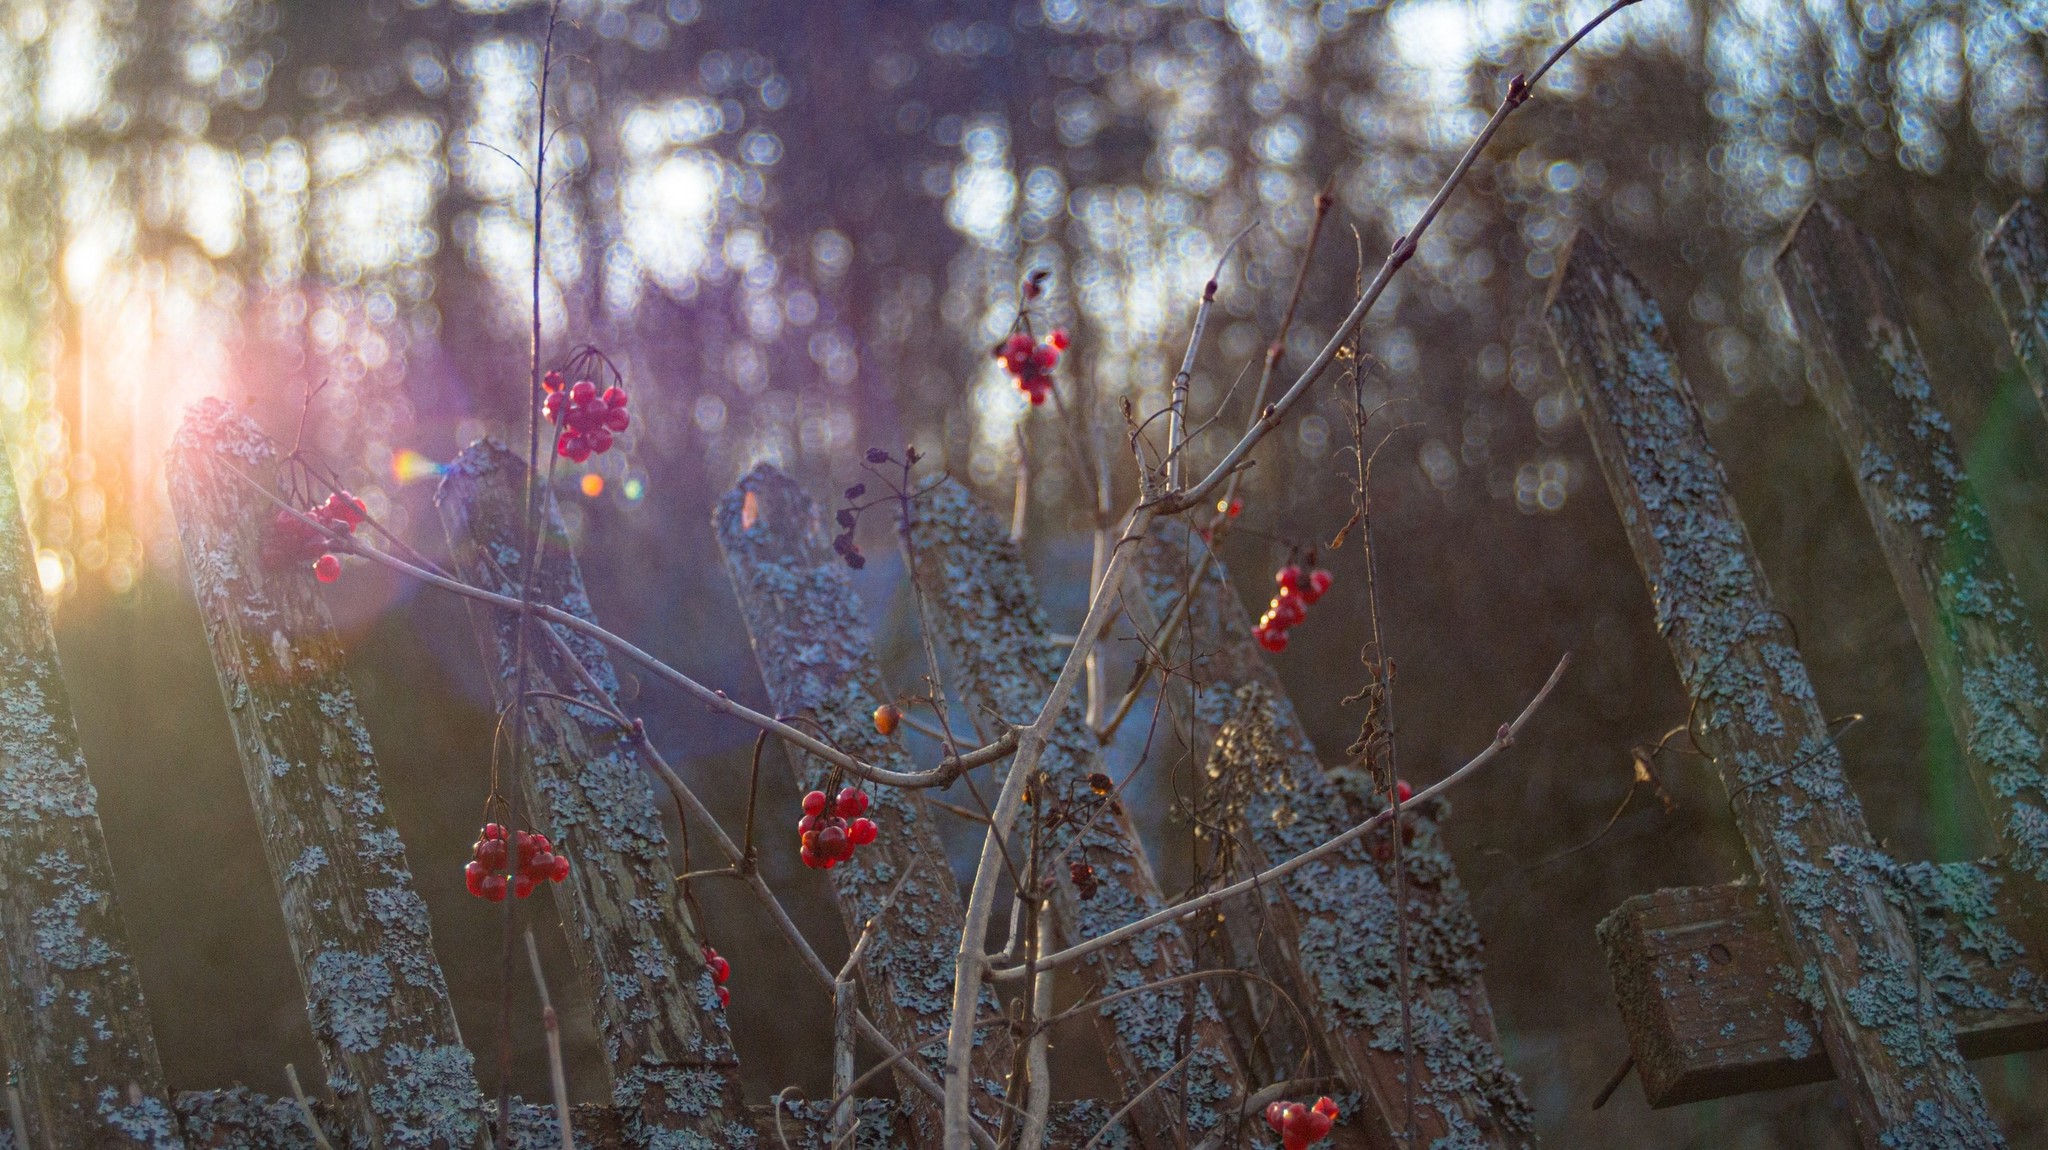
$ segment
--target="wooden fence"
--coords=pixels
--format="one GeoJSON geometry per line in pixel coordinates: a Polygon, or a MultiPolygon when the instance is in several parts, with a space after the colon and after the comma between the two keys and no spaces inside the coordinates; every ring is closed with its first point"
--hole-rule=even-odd
{"type": "MultiPolygon", "coordinates": [[[[1723,779],[1755,876],[1726,886],[1661,891],[1628,900],[1600,926],[1636,1070],[1652,1105],[1667,1105],[1838,1077],[1864,1146],[2002,1146],[1965,1058],[2048,1046],[2048,1003],[2040,881],[2048,878],[2048,707],[2041,652],[1939,407],[1896,285],[1874,241],[1824,202],[1801,217],[1777,260],[1777,273],[1806,353],[1808,380],[1851,469],[1971,777],[2002,838],[1997,858],[1947,865],[1894,861],[1875,849],[1784,616],[1775,606],[1655,301],[1592,234],[1579,234],[1551,292],[1549,322],[1614,501],[1653,595],[1658,619],[1693,705],[1689,734],[1723,779]]],[[[1988,240],[1983,267],[2039,394],[2048,221],[2023,200],[1988,240]]]]}
{"type": "MultiPolygon", "coordinates": [[[[1418,808],[1407,858],[1414,1051],[1405,1053],[1389,866],[1364,845],[1300,872],[1262,897],[1254,913],[1165,926],[1099,954],[1081,969],[1112,1070],[1106,1097],[1052,1107],[1045,1145],[1081,1146],[1137,1099],[1098,1145],[1155,1150],[1268,1138],[1255,1112],[1282,1082],[1307,1080],[1295,1093],[1356,1090],[1339,1142],[1392,1148],[1409,1122],[1425,1141],[1498,1148],[1530,1145],[1530,1109],[1498,1051],[1480,971],[1478,935],[1429,808],[1418,808]],[[1305,1026],[1281,1005],[1306,1004],[1305,1026]]],[[[454,1149],[479,1145],[497,1122],[451,1011],[425,904],[415,890],[330,620],[309,575],[265,564],[262,551],[282,468],[276,447],[245,417],[209,400],[191,410],[170,454],[171,499],[326,1073],[316,1112],[335,1145],[454,1149]]],[[[0,1025],[30,1146],[312,1148],[297,1104],[238,1089],[171,1093],[156,1060],[15,494],[0,486],[0,625],[6,636],[0,715],[0,851],[16,878],[0,890],[0,941],[9,962],[0,1025]]],[[[611,1105],[577,1108],[577,1143],[594,1147],[827,1146],[823,1104],[785,1101],[781,1118],[740,1096],[735,1049],[674,876],[641,742],[581,702],[612,708],[618,681],[605,651],[581,633],[542,623],[527,664],[533,690],[523,801],[539,828],[573,845],[571,880],[552,889],[609,1067],[611,1105]]],[[[869,713],[889,696],[858,603],[814,502],[785,475],[763,465],[721,501],[713,521],[774,708],[871,763],[909,769],[901,741],[877,734],[869,713]]],[[[1179,700],[1215,751],[1208,770],[1238,796],[1234,878],[1338,831],[1369,811],[1323,773],[1213,555],[1161,528],[1128,592],[1136,625],[1160,635],[1179,578],[1197,593],[1185,630],[1213,651],[1202,692],[1179,700]]],[[[859,972],[868,1012],[886,1039],[912,1056],[896,1068],[897,1097],[860,1100],[855,1145],[936,1148],[939,1108],[917,1084],[940,1075],[962,903],[923,800],[877,787],[885,836],[830,877],[850,939],[879,915],[859,972]]],[[[1063,657],[1003,522],[951,482],[917,503],[905,544],[929,597],[927,619],[972,714],[1017,724],[1033,715],[1063,657]]],[[[521,459],[484,441],[449,465],[437,499],[457,575],[489,591],[512,592],[523,564],[521,459]]],[[[1128,811],[1112,802],[1100,817],[1070,822],[1044,839],[1094,866],[1095,890],[1062,881],[1052,895],[1054,941],[1078,941],[1165,905],[1128,811]]],[[[1015,1130],[1027,1061],[990,992],[974,1060],[975,1110],[989,1130],[1015,1130]]],[[[1041,762],[1046,790],[1078,810],[1105,766],[1101,742],[1077,701],[1041,762]]],[[[537,595],[572,615],[594,620],[573,552],[549,506],[537,595]]],[[[507,705],[518,652],[511,615],[471,603],[482,658],[507,705]]],[[[517,1146],[557,1146],[550,1106],[519,1100],[511,1117],[517,1146]]],[[[792,754],[800,786],[823,778],[823,764],[792,754]]]]}
{"type": "MultiPolygon", "coordinates": [[[[1776,608],[1654,301],[1593,235],[1577,238],[1553,289],[1549,320],[1693,708],[1692,737],[1722,775],[1756,875],[1745,882],[1634,897],[1600,927],[1643,1090],[1659,1106],[1837,1076],[1866,1145],[1998,1146],[1966,1057],[2048,1045],[2039,884],[2048,874],[2048,675],[1874,243],[1822,204],[1803,217],[1778,263],[1819,399],[1852,468],[1976,786],[2003,836],[1998,858],[1943,866],[1889,860],[1873,843],[1785,618],[1776,608]]],[[[1163,1149],[1267,1138],[1252,1112],[1277,1083],[1320,1076],[1351,1094],[1345,1137],[1360,1145],[1531,1146],[1529,1105],[1499,1052],[1470,907],[1441,840],[1442,804],[1419,806],[1402,852],[1407,905],[1397,907],[1390,855],[1369,837],[1220,914],[1194,917],[1101,952],[1080,968],[1111,1073],[1105,1097],[1053,1108],[1047,1146],[1081,1145],[1132,1102],[1103,1145],[1163,1149]]],[[[262,561],[281,460],[249,420],[212,400],[190,412],[170,457],[172,504],[326,1073],[319,1118],[337,1145],[472,1148],[497,1122],[460,1032],[332,626],[312,580],[262,561]]],[[[169,1091],[136,980],[10,470],[0,466],[0,954],[0,1041],[30,1146],[312,1147],[296,1104],[236,1090],[169,1091]]],[[[736,1049],[674,877],[642,740],[603,717],[618,687],[608,654],[585,635],[545,622],[527,657],[533,687],[523,799],[540,828],[575,845],[571,880],[552,890],[609,1068],[611,1105],[578,1108],[579,1145],[653,1147],[829,1144],[822,1103],[785,1102],[780,1116],[741,1097],[736,1049]]],[[[1122,594],[1132,625],[1158,645],[1199,653],[1191,683],[1167,693],[1199,740],[1234,879],[1325,840],[1371,813],[1375,800],[1324,767],[1266,661],[1221,563],[1184,522],[1156,526],[1122,594]]],[[[720,501],[713,522],[774,709],[866,761],[908,770],[905,748],[867,718],[891,693],[816,503],[765,464],[720,501]]],[[[897,1097],[860,1101],[857,1146],[936,1148],[939,1109],[923,1088],[940,1075],[962,903],[922,798],[878,787],[885,837],[829,878],[850,940],[876,920],[858,975],[877,1032],[909,1056],[894,1066],[897,1097]]],[[[1064,656],[1002,520],[950,481],[917,500],[901,538],[928,626],[981,739],[1033,717],[1064,656]]],[[[1076,699],[1042,758],[1041,799],[1095,814],[1042,828],[1039,845],[1092,866],[1089,890],[1055,867],[1051,936],[1073,943],[1165,905],[1128,810],[1100,794],[1103,743],[1076,699]]],[[[459,576],[510,593],[524,564],[521,460],[485,441],[452,463],[436,499],[459,576]]],[[[1984,265],[2037,391],[2048,385],[2048,220],[2023,202],[1990,239],[1984,265]]],[[[973,1067],[975,1111],[989,1130],[1016,1130],[1029,1056],[989,993],[973,1067]]],[[[537,588],[547,603],[594,620],[575,557],[550,506],[537,588]]],[[[519,658],[512,616],[471,602],[475,632],[505,705],[519,658]]],[[[551,1109],[522,1100],[510,1116],[518,1146],[554,1145],[551,1109]]],[[[791,754],[800,787],[825,778],[824,763],[791,754]]]]}

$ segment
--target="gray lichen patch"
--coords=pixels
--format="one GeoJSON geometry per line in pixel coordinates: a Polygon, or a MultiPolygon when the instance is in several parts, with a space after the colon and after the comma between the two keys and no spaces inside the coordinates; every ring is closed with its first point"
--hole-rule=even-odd
{"type": "Polygon", "coordinates": [[[444,978],[433,955],[426,908],[414,889],[402,842],[383,801],[370,737],[343,667],[344,654],[309,572],[266,567],[262,542],[276,507],[255,485],[275,482],[275,450],[254,423],[215,400],[194,406],[174,441],[167,475],[184,550],[297,962],[333,1089],[349,1129],[392,1145],[452,1148],[466,1144],[481,1111],[473,1076],[449,1071],[469,1057],[461,1050],[444,978]]]}
{"type": "MultiPolygon", "coordinates": [[[[535,822],[572,860],[568,879],[551,889],[592,1003],[619,1104],[636,1110],[653,1145],[697,1145],[691,1139],[716,1138],[742,1106],[732,1069],[736,1062],[724,1013],[707,1000],[702,946],[676,912],[677,891],[652,787],[631,734],[590,708],[533,701],[526,712],[528,762],[517,779],[535,822]],[[690,1096],[705,1104],[676,1107],[660,1100],[678,1097],[664,1074],[693,1075],[690,1096]],[[718,1086],[715,1104],[702,1088],[707,1081],[718,1086]]],[[[545,504],[538,563],[528,563],[525,523],[525,465],[517,456],[489,440],[468,447],[448,469],[436,498],[457,570],[474,585],[514,595],[529,565],[534,568],[534,596],[586,621],[596,618],[552,498],[545,504]]],[[[580,633],[540,622],[526,650],[531,687],[614,708],[619,679],[603,646],[580,633]],[[561,645],[538,632],[552,628],[561,645]]],[[[501,704],[511,704],[522,645],[515,616],[472,606],[471,616],[501,704]]]]}
{"type": "MultiPolygon", "coordinates": [[[[779,715],[806,718],[831,745],[886,770],[917,771],[899,738],[880,735],[871,716],[877,704],[890,699],[848,571],[827,544],[818,506],[790,477],[762,463],[720,500],[712,519],[770,699],[779,715]]],[[[952,983],[962,911],[950,866],[921,806],[897,788],[866,786],[882,836],[829,874],[849,939],[858,937],[900,879],[903,887],[865,949],[862,973],[877,1023],[901,1047],[918,1049],[926,1071],[938,1078],[944,1069],[943,1037],[950,1024],[952,983]]],[[[976,1091],[974,1107],[993,1126],[1002,1122],[998,1081],[1010,1071],[1013,1045],[1007,1032],[990,1031],[976,1045],[972,1075],[993,1088],[976,1091]]],[[[904,1081],[906,1120],[920,1144],[936,1144],[938,1110],[904,1081]]],[[[790,757],[799,790],[834,787],[827,764],[792,749],[790,757]]],[[[995,995],[984,986],[983,1012],[999,1011],[995,995]]]]}
{"type": "MultiPolygon", "coordinates": [[[[1066,657],[1053,645],[1035,586],[1003,524],[957,483],[949,479],[914,504],[908,529],[914,576],[931,597],[930,612],[939,637],[959,671],[958,688],[973,702],[1014,726],[1034,721],[1066,657]]],[[[1122,925],[1165,905],[1126,810],[1095,799],[1088,778],[1103,771],[1098,742],[1086,719],[1084,699],[1075,691],[1061,712],[1039,760],[1038,813],[1063,808],[1095,813],[1043,827],[1043,849],[1052,856],[1092,865],[1099,884],[1093,897],[1082,898],[1065,867],[1054,868],[1054,907],[1064,936],[1083,939],[1122,925]]],[[[1192,1051],[1189,1069],[1139,1106],[1139,1137],[1170,1128],[1183,1108],[1193,1130],[1207,1132],[1223,1122],[1245,1090],[1226,1053],[1229,1039],[1209,990],[1178,987],[1119,1000],[1103,1009],[1097,1024],[1123,1088],[1133,1095],[1192,1051]]],[[[1193,970],[1192,952],[1180,927],[1174,924],[1098,952],[1082,970],[1096,988],[1141,984],[1193,970]]]]}

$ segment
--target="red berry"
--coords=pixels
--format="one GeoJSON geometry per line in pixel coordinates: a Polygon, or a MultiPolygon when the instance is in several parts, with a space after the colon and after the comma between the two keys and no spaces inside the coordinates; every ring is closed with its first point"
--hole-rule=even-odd
{"type": "Polygon", "coordinates": [[[556,854],[548,877],[550,881],[558,883],[563,881],[567,878],[570,868],[570,862],[566,855],[556,854]]]}
{"type": "Polygon", "coordinates": [[[827,804],[827,796],[821,790],[814,790],[804,795],[802,801],[802,808],[807,815],[823,815],[827,804]]]}
{"type": "Polygon", "coordinates": [[[807,841],[800,850],[800,859],[805,866],[814,869],[820,869],[825,865],[822,857],[817,851],[814,844],[807,841]]]}
{"type": "Polygon", "coordinates": [[[564,378],[559,371],[551,370],[543,375],[542,383],[543,389],[550,393],[560,392],[564,385],[564,378]]]}
{"type": "Polygon", "coordinates": [[[1273,602],[1270,614],[1274,626],[1284,630],[1299,624],[1305,620],[1306,610],[1301,597],[1290,592],[1283,591],[1273,602]]]}
{"type": "Polygon", "coordinates": [[[1029,359],[1029,366],[1040,373],[1048,372],[1057,364],[1059,357],[1059,350],[1048,344],[1041,344],[1034,348],[1029,359]]]}
{"type": "Polygon", "coordinates": [[[323,584],[332,583],[338,579],[341,572],[341,566],[337,557],[331,554],[323,554],[314,562],[313,571],[316,579],[323,584]]]}
{"type": "Polygon", "coordinates": [[[475,859],[488,871],[501,871],[505,868],[508,852],[505,842],[501,839],[479,841],[475,849],[475,859]]]}
{"type": "Polygon", "coordinates": [[[586,379],[577,381],[570,386],[568,394],[572,403],[579,406],[590,404],[597,396],[598,392],[596,386],[592,381],[586,379]]]}
{"type": "Polygon", "coordinates": [[[536,884],[534,879],[531,875],[523,873],[515,877],[513,888],[513,892],[516,898],[524,899],[530,896],[536,884]]]}
{"type": "Polygon", "coordinates": [[[524,873],[531,875],[537,880],[544,880],[552,873],[557,856],[550,852],[541,852],[536,854],[531,863],[524,869],[524,873]]]}
{"type": "Polygon", "coordinates": [[[604,424],[605,429],[614,433],[625,431],[630,425],[631,421],[629,413],[622,407],[615,407],[610,410],[605,419],[604,424]]]}
{"type": "Polygon", "coordinates": [[[863,846],[875,842],[878,836],[878,826],[870,820],[865,818],[855,818],[849,826],[847,832],[849,841],[856,846],[863,846]]]}
{"type": "Polygon", "coordinates": [[[1277,584],[1281,587],[1290,589],[1297,588],[1300,584],[1302,572],[1298,566],[1291,564],[1280,569],[1275,576],[1277,584]]]}
{"type": "Polygon", "coordinates": [[[506,830],[501,824],[487,823],[483,828],[481,837],[486,840],[503,840],[506,836],[506,830]]]}
{"type": "Polygon", "coordinates": [[[730,998],[730,992],[726,987],[720,986],[716,988],[719,1002],[721,1008],[729,1006],[730,998]]]}
{"type": "Polygon", "coordinates": [[[817,830],[822,817],[818,815],[805,814],[799,821],[798,828],[800,836],[817,830]]]}
{"type": "Polygon", "coordinates": [[[830,825],[818,833],[817,846],[819,854],[826,859],[834,861],[850,856],[851,848],[846,831],[842,826],[830,825]]]}
{"type": "Polygon", "coordinates": [[[550,422],[559,424],[564,410],[563,396],[557,393],[548,395],[543,402],[543,417],[550,422]]]}
{"type": "Polygon", "coordinates": [[[713,953],[709,961],[709,967],[716,983],[723,984],[730,978],[730,961],[713,953]]]}
{"type": "Polygon", "coordinates": [[[1274,1131],[1279,1132],[1283,1130],[1286,1114],[1289,1108],[1297,1104],[1284,1101],[1274,1101],[1265,1108],[1264,1115],[1265,1121],[1274,1131]]]}
{"type": "Polygon", "coordinates": [[[1018,370],[1029,361],[1035,346],[1034,342],[1030,336],[1022,332],[1012,334],[1003,346],[1000,355],[1008,361],[1013,371],[1018,370]]]}
{"type": "Polygon", "coordinates": [[[1314,1112],[1327,1118],[1333,1122],[1339,1117],[1339,1109],[1336,1103],[1326,1095],[1319,1098],[1316,1104],[1311,1108],[1314,1112]]]}
{"type": "Polygon", "coordinates": [[[852,818],[865,812],[869,805],[869,798],[863,791],[849,785],[840,791],[836,800],[836,814],[842,818],[852,818]]]}
{"type": "Polygon", "coordinates": [[[1056,328],[1047,336],[1047,341],[1051,346],[1060,351],[1066,350],[1070,345],[1070,335],[1064,328],[1056,328]]]}
{"type": "Polygon", "coordinates": [[[502,902],[506,896],[507,888],[507,881],[504,875],[498,874],[489,874],[480,880],[480,896],[491,902],[502,902]]]}
{"type": "Polygon", "coordinates": [[[1414,788],[1405,780],[1398,780],[1396,786],[1396,793],[1401,803],[1407,803],[1412,797],[1414,788]]]}
{"type": "Polygon", "coordinates": [[[624,389],[615,385],[606,387],[600,397],[605,406],[611,408],[622,408],[628,405],[628,396],[624,389]]]}
{"type": "Polygon", "coordinates": [[[1262,647],[1270,652],[1278,653],[1284,650],[1290,641],[1284,631],[1270,629],[1266,629],[1255,633],[1257,640],[1262,647]]]}
{"type": "Polygon", "coordinates": [[[612,434],[604,428],[599,428],[588,433],[587,440],[592,454],[604,454],[612,445],[612,434]]]}
{"type": "Polygon", "coordinates": [[[481,882],[488,874],[487,868],[480,862],[472,861],[464,867],[466,887],[473,896],[482,897],[481,882]]]}
{"type": "Polygon", "coordinates": [[[1333,583],[1333,576],[1328,570],[1318,569],[1310,574],[1310,586],[1314,593],[1319,596],[1326,592],[1333,583]]]}

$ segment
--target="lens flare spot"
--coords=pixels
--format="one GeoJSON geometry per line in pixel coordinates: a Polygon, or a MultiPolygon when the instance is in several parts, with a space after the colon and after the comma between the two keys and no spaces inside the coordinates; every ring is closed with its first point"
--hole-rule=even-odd
{"type": "Polygon", "coordinates": [[[42,589],[46,595],[56,595],[63,591],[68,581],[66,567],[63,557],[56,551],[46,548],[39,550],[37,557],[37,572],[42,589]]]}
{"type": "Polygon", "coordinates": [[[645,486],[642,480],[638,478],[630,478],[624,482],[621,489],[624,496],[629,502],[637,502],[645,495],[645,486]]]}
{"type": "Polygon", "coordinates": [[[394,480],[402,484],[443,474],[445,467],[421,453],[410,449],[394,451],[391,461],[391,470],[394,480]]]}
{"type": "Polygon", "coordinates": [[[580,478],[579,486],[583,496],[594,499],[604,491],[605,481],[602,475],[594,472],[585,474],[580,478]]]}

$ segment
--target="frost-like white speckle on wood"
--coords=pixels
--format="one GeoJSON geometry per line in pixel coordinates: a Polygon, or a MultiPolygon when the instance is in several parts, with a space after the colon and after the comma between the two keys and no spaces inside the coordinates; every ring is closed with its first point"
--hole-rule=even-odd
{"type": "MultiPolygon", "coordinates": [[[[700,943],[676,910],[678,894],[650,779],[630,734],[586,708],[539,700],[528,708],[530,767],[519,781],[529,818],[572,860],[567,880],[549,887],[590,1000],[612,1072],[612,1101],[635,1116],[629,1135],[657,1148],[741,1145],[743,1104],[726,1017],[718,1007],[700,943]]],[[[495,592],[516,596],[523,571],[525,470],[523,461],[496,443],[480,440],[452,462],[435,500],[461,577],[495,592]]],[[[586,619],[595,617],[551,499],[546,508],[544,553],[535,581],[536,598],[586,619]]],[[[517,630],[512,615],[470,603],[471,616],[501,706],[510,704],[516,678],[517,630]]],[[[590,689],[556,646],[537,634],[529,649],[532,689],[590,699],[590,689]]],[[[557,631],[606,699],[592,701],[614,706],[618,679],[605,649],[580,633],[557,631]]]]}
{"type": "MultiPolygon", "coordinates": [[[[762,463],[720,501],[713,521],[770,698],[778,715],[808,717],[833,746],[883,768],[906,772],[918,769],[896,738],[882,736],[875,728],[871,712],[889,697],[847,569],[827,544],[817,505],[788,475],[762,463]]],[[[964,913],[944,851],[921,809],[905,792],[846,779],[869,792],[882,836],[829,874],[849,936],[856,939],[906,869],[914,871],[864,953],[863,974],[876,1021],[900,1048],[922,1050],[926,1069],[935,1079],[944,1076],[944,1036],[950,1023],[953,964],[964,913]]],[[[977,1040],[972,1074],[976,1083],[1000,1083],[1010,1072],[1014,1044],[1006,1032],[991,1027],[977,1040]]],[[[906,1083],[900,1091],[910,1103],[909,1131],[919,1145],[939,1145],[938,1107],[906,1083]]],[[[800,792],[827,785],[828,766],[793,749],[789,756],[800,792]]],[[[995,1099],[982,1090],[975,1099],[977,1111],[993,1129],[1003,1120],[995,1099]]],[[[985,993],[984,1014],[1000,1011],[992,993],[985,993]]]]}
{"type": "MultiPolygon", "coordinates": [[[[960,677],[948,687],[1014,725],[1034,720],[1067,654],[1054,646],[1033,583],[1005,524],[957,483],[948,479],[914,505],[911,529],[917,579],[931,598],[929,615],[960,677]]],[[[1134,1096],[1191,1051],[1194,1059],[1180,1078],[1149,1095],[1130,1119],[1140,1139],[1166,1144],[1184,1112],[1196,1138],[1233,1117],[1246,1090],[1228,1052],[1230,1039],[1208,991],[1176,988],[1126,997],[1097,1012],[1096,1021],[1124,1097],[1134,1096]]],[[[1091,823],[1066,823],[1046,834],[1049,856],[1084,859],[1093,867],[1100,886],[1093,898],[1080,899],[1064,866],[1054,868],[1053,900],[1060,932],[1070,943],[1103,934],[1166,905],[1128,814],[1119,809],[1091,823]]],[[[1093,991],[1113,992],[1194,970],[1194,961],[1184,931],[1175,923],[1096,953],[1077,970],[1093,991]]],[[[1079,810],[1092,801],[1088,779],[1105,768],[1079,691],[1072,693],[1039,762],[1050,796],[1079,810]]],[[[1031,808],[1026,806],[1015,841],[1023,845],[1031,808]]]]}
{"type": "Polygon", "coordinates": [[[1793,673],[1791,625],[1776,609],[1655,301],[1589,232],[1580,232],[1552,289],[1549,323],[1611,492],[1652,593],[1659,625],[1695,705],[1695,739],[1722,775],[1736,819],[1788,947],[1810,971],[1823,1037],[1867,1146],[1907,1145],[1945,1150],[2002,1146],[1977,1082],[1957,1052],[1953,1020],[1916,961],[1912,928],[1868,867],[1848,864],[1841,851],[1870,851],[1874,845],[1816,700],[1784,689],[1806,679],[1793,673]]]}
{"type": "Polygon", "coordinates": [[[344,655],[307,564],[272,570],[261,561],[263,535],[276,507],[249,484],[275,481],[276,450],[254,423],[215,399],[194,405],[175,438],[167,474],[181,540],[252,799],[340,1121],[356,1140],[376,1138],[387,1148],[454,1150],[472,1145],[479,1127],[481,1102],[469,1053],[460,1044],[445,981],[433,955],[426,908],[415,892],[400,838],[384,805],[370,741],[343,666],[344,655]]]}
{"type": "Polygon", "coordinates": [[[0,956],[0,1044],[18,1070],[28,1135],[38,1145],[175,1147],[180,1144],[174,1125],[161,1120],[169,1100],[113,889],[113,875],[60,669],[10,461],[0,448],[0,877],[0,956]],[[140,1089],[142,1103],[130,1104],[129,1083],[140,1089]]]}
{"type": "MultiPolygon", "coordinates": [[[[1195,752],[1212,745],[1207,761],[1209,796],[1232,812],[1231,834],[1241,849],[1237,879],[1335,838],[1378,807],[1376,800],[1346,794],[1326,773],[1275,673],[1253,640],[1250,619],[1225,570],[1184,520],[1155,525],[1126,584],[1124,601],[1139,629],[1156,635],[1185,594],[1192,597],[1168,661],[1191,660],[1170,696],[1190,713],[1195,752]],[[1192,576],[1205,554],[1209,560],[1198,583],[1192,576]]],[[[1454,1138],[1473,1146],[1529,1146],[1533,1113],[1497,1047],[1493,1018],[1482,979],[1479,931],[1437,827],[1445,807],[1432,803],[1403,812],[1415,834],[1403,847],[1407,885],[1411,1024],[1417,1043],[1416,1125],[1425,1142],[1454,1138]]],[[[1369,1090],[1375,1120],[1393,1137],[1401,1130],[1406,1098],[1391,860],[1375,861],[1374,844],[1390,845],[1390,835],[1369,839],[1296,872],[1269,893],[1259,933],[1298,976],[1304,1002],[1345,1079],[1369,1090]]],[[[1234,910],[1229,919],[1254,921],[1254,915],[1234,910]]]]}

